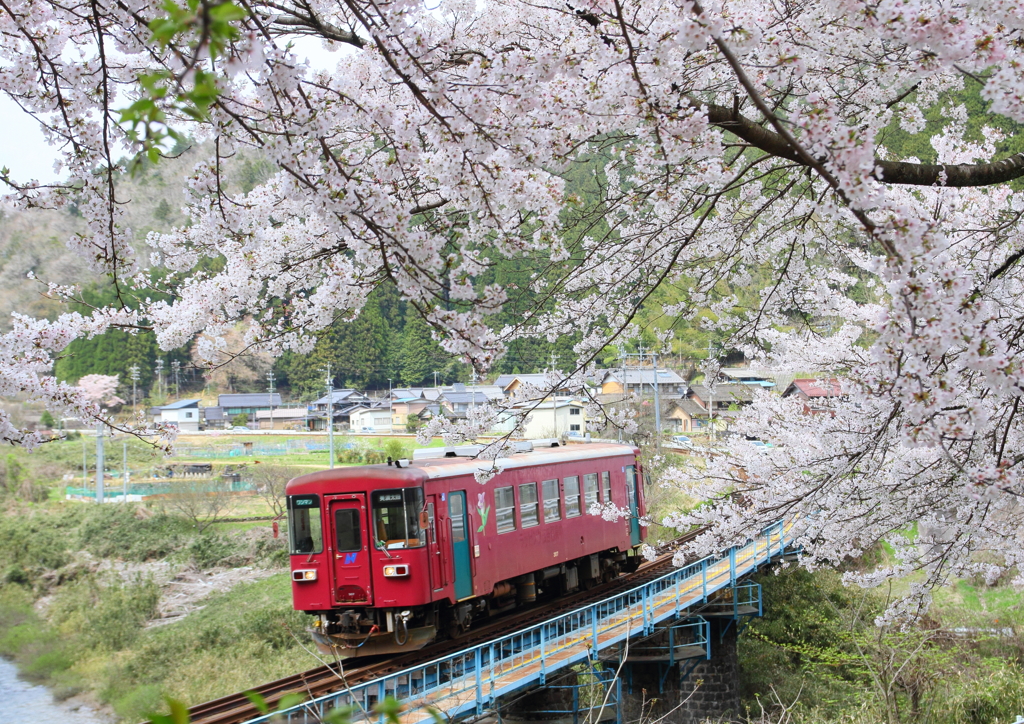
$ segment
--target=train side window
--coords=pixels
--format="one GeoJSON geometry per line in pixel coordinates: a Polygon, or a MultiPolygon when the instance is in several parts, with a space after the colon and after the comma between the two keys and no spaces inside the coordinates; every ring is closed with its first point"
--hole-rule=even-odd
{"type": "Polygon", "coordinates": [[[449,514],[452,525],[452,543],[462,542],[466,540],[465,519],[465,512],[463,506],[463,497],[458,495],[453,495],[449,497],[449,514]]]}
{"type": "Polygon", "coordinates": [[[495,488],[495,511],[497,530],[498,534],[516,530],[515,521],[515,507],[513,487],[495,488]]]}
{"type": "Polygon", "coordinates": [[[537,483],[529,483],[519,485],[520,517],[521,526],[524,528],[533,526],[539,524],[539,507],[537,495],[537,483]]]}
{"type": "Polygon", "coordinates": [[[594,473],[583,475],[584,505],[585,512],[589,512],[592,505],[598,503],[599,492],[598,485],[598,475],[594,473]]]}
{"type": "Polygon", "coordinates": [[[559,492],[559,487],[557,479],[543,481],[542,486],[542,490],[544,510],[544,520],[546,523],[561,520],[561,502],[559,492]]]}
{"type": "Polygon", "coordinates": [[[565,502],[566,518],[576,517],[581,514],[580,505],[580,495],[579,480],[578,476],[571,476],[563,479],[563,483],[565,496],[565,502]]]}
{"type": "Polygon", "coordinates": [[[601,472],[601,483],[603,495],[603,499],[602,502],[607,503],[605,504],[612,502],[610,474],[608,471],[601,472]]]}

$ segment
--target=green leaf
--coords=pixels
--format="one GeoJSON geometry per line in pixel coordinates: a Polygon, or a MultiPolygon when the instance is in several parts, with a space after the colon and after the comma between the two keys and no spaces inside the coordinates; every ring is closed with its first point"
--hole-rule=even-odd
{"type": "Polygon", "coordinates": [[[208,14],[211,19],[218,22],[227,23],[244,19],[247,15],[246,11],[232,2],[226,2],[210,8],[208,14]]]}
{"type": "Polygon", "coordinates": [[[333,709],[326,714],[323,718],[323,724],[351,724],[352,716],[357,709],[355,706],[346,706],[333,709]]]}
{"type": "Polygon", "coordinates": [[[166,698],[165,700],[170,710],[170,715],[152,714],[147,715],[152,724],[190,724],[190,719],[187,707],[180,701],[170,698],[166,698]]]}
{"type": "Polygon", "coordinates": [[[305,695],[294,692],[293,693],[285,694],[280,700],[278,706],[278,711],[284,711],[300,704],[305,700],[305,695]]]}
{"type": "Polygon", "coordinates": [[[261,714],[266,715],[270,713],[270,708],[265,699],[262,695],[255,691],[250,691],[243,692],[246,697],[261,714]]]}
{"type": "Polygon", "coordinates": [[[403,708],[401,703],[392,696],[388,696],[374,707],[375,712],[385,717],[386,721],[390,722],[390,724],[400,724],[399,714],[403,708]]]}

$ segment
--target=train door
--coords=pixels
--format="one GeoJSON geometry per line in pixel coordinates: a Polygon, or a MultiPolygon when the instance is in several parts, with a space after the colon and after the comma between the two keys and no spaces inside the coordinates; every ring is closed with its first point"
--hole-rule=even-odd
{"type": "Polygon", "coordinates": [[[640,531],[638,502],[637,479],[635,465],[625,466],[627,499],[630,517],[629,518],[629,529],[631,545],[635,546],[640,544],[641,540],[640,531]]]}
{"type": "Polygon", "coordinates": [[[364,494],[349,494],[342,496],[328,496],[332,570],[334,581],[332,595],[335,604],[342,606],[351,604],[372,605],[371,569],[366,502],[364,494]]]}
{"type": "Polygon", "coordinates": [[[473,592],[469,539],[467,531],[466,496],[465,491],[458,491],[448,493],[448,514],[451,533],[452,556],[454,573],[455,600],[461,600],[472,596],[473,592]]]}
{"type": "Polygon", "coordinates": [[[438,527],[436,519],[436,495],[427,495],[426,500],[425,511],[427,518],[428,552],[431,587],[434,591],[441,590],[447,583],[447,577],[444,573],[440,541],[438,535],[438,527]]]}

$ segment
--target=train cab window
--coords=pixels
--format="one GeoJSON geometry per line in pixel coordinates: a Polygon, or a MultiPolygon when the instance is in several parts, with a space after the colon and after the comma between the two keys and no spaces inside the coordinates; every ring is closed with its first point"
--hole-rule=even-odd
{"type": "Polygon", "coordinates": [[[529,483],[519,485],[520,515],[520,520],[523,528],[530,527],[539,524],[539,506],[537,494],[537,483],[529,483]]]}
{"type": "Polygon", "coordinates": [[[319,495],[297,495],[287,497],[290,552],[293,555],[321,553],[323,549],[323,541],[319,495]]]}
{"type": "Polygon", "coordinates": [[[565,509],[567,518],[576,517],[581,514],[580,503],[580,497],[579,478],[577,476],[563,478],[563,484],[565,496],[565,509]]]}
{"type": "Polygon", "coordinates": [[[598,484],[598,475],[594,473],[583,475],[584,509],[585,512],[589,512],[591,506],[597,503],[599,495],[598,484]]]}
{"type": "Polygon", "coordinates": [[[495,488],[495,513],[498,534],[516,530],[515,521],[515,507],[513,487],[495,488]]]}
{"type": "Polygon", "coordinates": [[[351,508],[335,510],[335,537],[337,548],[336,552],[350,552],[362,550],[361,531],[359,516],[359,511],[351,508]]]}
{"type": "Polygon", "coordinates": [[[552,480],[543,481],[542,485],[542,489],[544,512],[544,520],[546,523],[560,520],[562,516],[561,511],[561,502],[559,492],[559,487],[557,478],[552,480]]]}
{"type": "Polygon", "coordinates": [[[613,502],[612,501],[610,474],[607,470],[601,473],[601,484],[603,497],[602,502],[607,503],[613,502]]]}
{"type": "Polygon", "coordinates": [[[420,513],[424,509],[422,488],[407,488],[377,491],[372,493],[374,547],[391,549],[420,547],[426,544],[426,532],[420,525],[420,513]]]}

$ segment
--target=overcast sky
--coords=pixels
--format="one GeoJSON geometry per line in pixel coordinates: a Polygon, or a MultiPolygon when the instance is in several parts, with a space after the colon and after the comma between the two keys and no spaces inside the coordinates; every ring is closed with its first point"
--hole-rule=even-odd
{"type": "MultiPolygon", "coordinates": [[[[36,121],[26,114],[5,95],[0,94],[0,167],[6,166],[10,170],[12,178],[20,182],[34,179],[44,183],[59,180],[65,176],[63,171],[59,176],[54,170],[54,164],[58,156],[58,149],[47,145],[36,121]]],[[[331,52],[323,48],[321,41],[307,38],[299,38],[295,42],[299,57],[305,57],[313,68],[333,69],[348,46],[337,52],[331,52]]],[[[0,189],[1,194],[7,189],[0,189]]]]}

